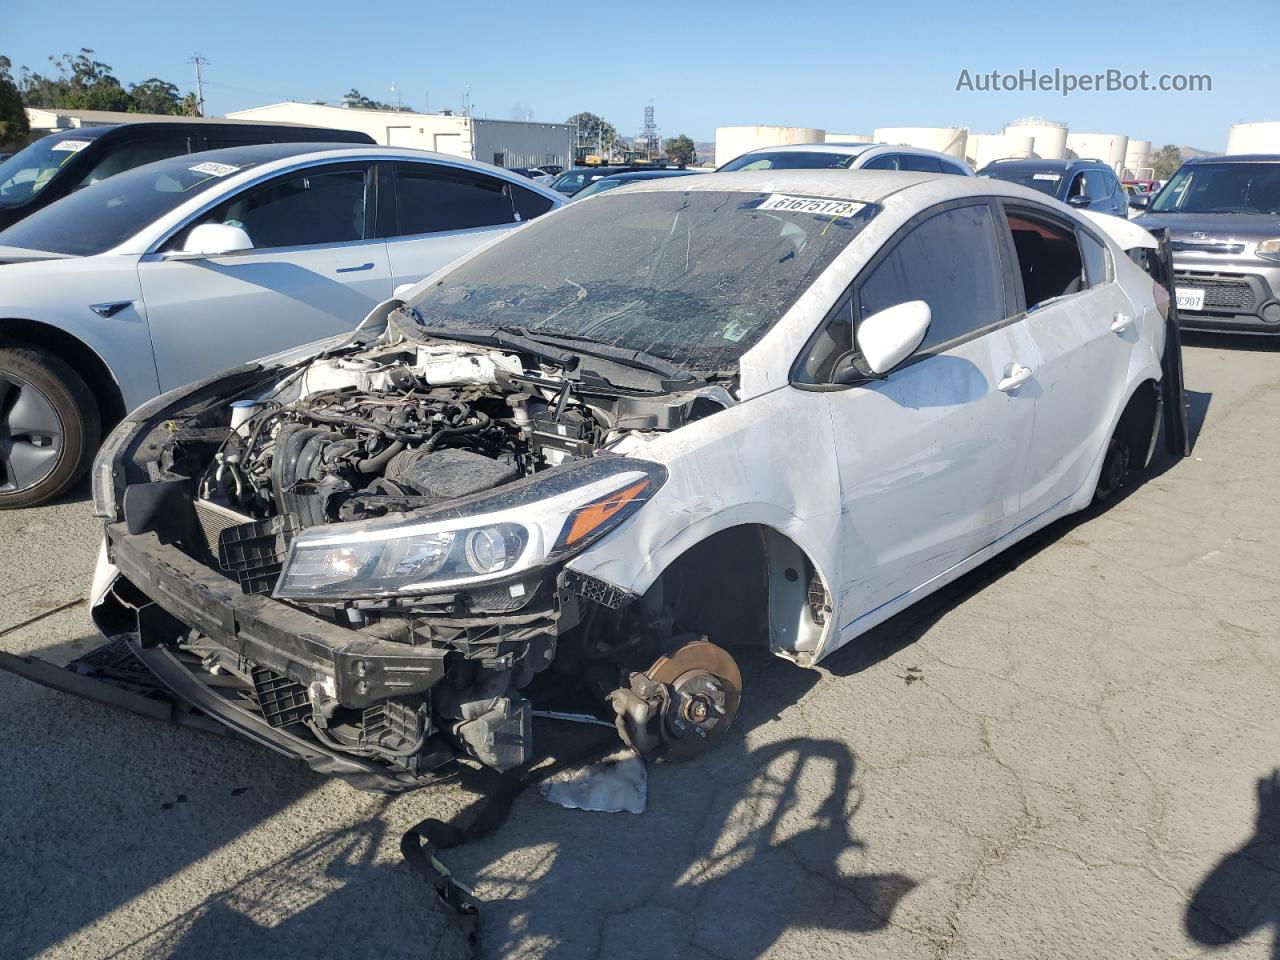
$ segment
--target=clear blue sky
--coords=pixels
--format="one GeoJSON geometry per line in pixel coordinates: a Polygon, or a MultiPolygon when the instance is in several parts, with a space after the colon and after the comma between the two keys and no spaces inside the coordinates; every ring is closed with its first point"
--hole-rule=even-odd
{"type": "Polygon", "coordinates": [[[322,0],[306,3],[232,0],[198,5],[62,0],[56,4],[6,3],[0,49],[18,67],[44,70],[49,55],[90,46],[126,85],[155,75],[192,88],[191,52],[198,51],[211,61],[205,69],[207,111],[215,114],[289,98],[335,100],[353,86],[375,99],[393,100],[392,82],[408,105],[460,108],[468,85],[476,114],[558,121],[581,109],[599,113],[628,135],[638,131],[650,99],[663,137],[683,133],[709,141],[720,124],[768,123],[821,127],[833,132],[870,134],[874,126],[965,125],[975,132],[995,131],[1010,118],[1036,114],[1063,121],[1078,132],[1110,132],[1220,150],[1231,122],[1280,120],[1280,1],[1124,3],[1106,2],[885,2],[855,5],[847,0],[623,2],[367,4],[322,0]],[[1108,93],[956,92],[959,73],[1056,68],[1081,74],[1107,70],[1210,74],[1211,93],[1108,93]]]}

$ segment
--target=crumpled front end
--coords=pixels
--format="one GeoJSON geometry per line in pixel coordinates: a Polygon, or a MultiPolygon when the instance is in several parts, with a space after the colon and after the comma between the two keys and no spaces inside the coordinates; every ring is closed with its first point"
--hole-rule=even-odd
{"type": "Polygon", "coordinates": [[[670,430],[732,402],[722,389],[658,395],[564,377],[500,351],[385,341],[367,349],[350,348],[286,367],[248,367],[175,396],[130,419],[107,441],[94,471],[96,508],[106,521],[105,561],[97,582],[94,618],[106,636],[123,639],[172,693],[239,732],[366,789],[399,790],[432,782],[459,756],[502,771],[532,760],[534,706],[582,705],[617,721],[624,739],[646,750],[683,738],[710,745],[727,727],[737,706],[736,691],[705,680],[706,641],[679,634],[661,595],[638,598],[564,568],[564,562],[622,525],[667,479],[662,466],[610,453],[609,446],[632,432],[670,430]],[[653,681],[644,671],[661,662],[669,677],[653,681]],[[702,644],[683,658],[670,658],[689,643],[702,644]]]}

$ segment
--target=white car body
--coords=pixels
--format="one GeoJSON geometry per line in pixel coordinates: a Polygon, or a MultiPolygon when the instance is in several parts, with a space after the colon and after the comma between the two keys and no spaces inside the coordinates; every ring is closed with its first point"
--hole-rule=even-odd
{"type": "MultiPolygon", "coordinates": [[[[835,160],[844,159],[839,165],[846,169],[899,170],[897,157],[909,157],[930,158],[945,165],[945,171],[908,171],[913,172],[935,172],[942,175],[976,176],[966,162],[941,152],[916,147],[869,143],[833,142],[790,144],[762,147],[747,152],[728,162],[734,165],[754,157],[776,154],[828,154],[835,160]]],[[[756,172],[748,170],[723,172],[756,172]]]]}
{"type": "Polygon", "coordinates": [[[1136,230],[1122,219],[1084,216],[1042,194],[999,181],[900,174],[782,171],[774,173],[732,173],[637,184],[627,191],[739,189],[875,200],[884,208],[742,361],[739,405],[674,432],[626,440],[618,452],[665,465],[671,479],[624,527],[569,562],[570,568],[642,595],[675,560],[700,541],[737,525],[758,525],[768,531],[772,556],[770,632],[773,652],[809,666],[889,617],[1046,525],[1090,504],[1115,425],[1142,383],[1160,381],[1165,329],[1149,277],[1124,254],[1131,246],[1155,244],[1148,234],[1112,238],[1111,229],[1136,230]],[[979,196],[1007,198],[1090,228],[1107,245],[1114,278],[875,382],[840,390],[801,390],[791,383],[791,369],[830,308],[886,243],[911,220],[938,203],[979,196]],[[801,601],[808,584],[783,577],[780,570],[808,558],[830,593],[832,611],[825,624],[816,623],[801,601]],[[1004,393],[997,385],[1020,365],[1032,371],[1027,385],[1004,393]]]}
{"type": "MultiPolygon", "coordinates": [[[[108,525],[93,589],[94,615],[104,632],[138,626],[131,645],[159,675],[179,679],[187,699],[235,727],[325,770],[379,776],[392,790],[422,783],[393,756],[357,756],[335,741],[286,739],[261,717],[232,712],[200,678],[210,655],[274,669],[314,700],[362,708],[372,700],[423,696],[478,639],[508,637],[503,657],[486,655],[455,679],[477,716],[439,713],[448,694],[409,703],[453,731],[455,747],[500,770],[530,761],[532,730],[533,673],[558,667],[589,684],[615,644],[625,686],[608,693],[625,740],[643,753],[661,741],[696,753],[724,732],[736,709],[742,676],[723,646],[766,639],[776,656],[810,667],[884,620],[1027,536],[1116,488],[1127,464],[1146,465],[1160,420],[1166,323],[1153,281],[1126,253],[1152,241],[1128,222],[1084,215],[1035,191],[997,180],[884,172],[784,170],[646,181],[587,200],[458,260],[384,306],[390,325],[361,345],[311,350],[312,364],[286,368],[282,357],[155,401],[112,434],[93,470],[95,509],[108,525]],[[353,421],[361,404],[490,401],[493,415],[468,422],[433,414],[369,458],[438,456],[437,441],[485,429],[523,438],[526,465],[483,488],[380,514],[334,513],[318,486],[259,478],[302,456],[290,443],[345,445],[305,426],[313,375],[322,405],[339,392],[352,413],[318,422],[353,421]],[[231,415],[251,376],[259,422],[300,418],[269,462],[255,466],[259,425],[243,446],[226,430],[239,466],[224,473],[215,453],[175,474],[163,466],[162,424],[231,415]],[[299,524],[263,596],[227,577],[223,546],[263,527],[242,477],[270,494],[269,520],[299,524]],[[533,291],[529,316],[545,317],[542,292],[565,276],[566,311],[604,290],[630,304],[649,294],[669,307],[637,319],[638,340],[587,336],[619,314],[609,302],[559,328],[568,358],[549,329],[521,320],[522,289],[533,291]],[[146,489],[163,487],[240,524],[217,533],[218,553],[156,535],[182,511],[147,510],[146,489]],[[425,643],[361,644],[357,666],[346,652],[357,633],[334,624],[347,601],[387,604],[389,626],[420,614],[425,643]],[[653,725],[684,680],[701,672],[716,711],[677,714],[704,733],[653,725]],[[478,536],[498,537],[502,555],[447,568],[403,561],[437,543],[443,559],[478,536]],[[602,427],[563,446],[565,408],[605,389],[618,405],[591,407],[602,427]],[[661,679],[666,654],[645,675],[626,666],[632,645],[680,640],[681,671],[661,679]],[[177,618],[143,642],[136,589],[177,618]],[[592,366],[613,351],[640,382],[592,366]],[[182,666],[171,655],[192,637],[201,649],[182,666]],[[306,517],[279,496],[312,497],[306,517]],[[489,327],[495,305],[514,326],[489,327]],[[590,241],[607,233],[627,254],[590,241]],[[735,260],[743,236],[762,240],[735,260]]],[[[346,486],[341,511],[372,488],[346,486]]]]}
{"type": "MultiPolygon", "coordinates": [[[[160,393],[245,361],[351,329],[377,302],[520,224],[516,222],[436,233],[377,237],[352,243],[326,243],[254,249],[198,258],[176,257],[162,249],[171,238],[226,200],[275,178],[341,163],[399,162],[475,173],[523,188],[551,201],[553,210],[563,205],[564,198],[527,179],[492,166],[442,154],[392,147],[349,147],[309,150],[307,144],[291,144],[294,153],[229,175],[104,252],[88,256],[60,256],[0,245],[0,335],[13,320],[69,335],[92,352],[107,369],[126,411],[160,393]]],[[[237,148],[182,158],[194,164],[254,148],[237,148]]],[[[110,188],[108,181],[89,189],[110,188]]]]}

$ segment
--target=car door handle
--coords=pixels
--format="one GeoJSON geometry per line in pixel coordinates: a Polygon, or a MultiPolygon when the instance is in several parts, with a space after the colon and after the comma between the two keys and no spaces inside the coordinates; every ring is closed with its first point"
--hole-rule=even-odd
{"type": "Polygon", "coordinates": [[[1134,317],[1121,313],[1117,313],[1110,327],[1111,331],[1115,333],[1121,333],[1129,327],[1134,322],[1134,317]]]}
{"type": "Polygon", "coordinates": [[[997,385],[998,390],[1008,393],[1014,390],[1031,379],[1034,372],[1028,367],[1018,364],[1014,364],[1008,376],[999,381],[997,385]]]}
{"type": "Polygon", "coordinates": [[[340,267],[335,270],[338,273],[359,272],[373,269],[375,265],[373,262],[367,262],[356,266],[340,267]]]}

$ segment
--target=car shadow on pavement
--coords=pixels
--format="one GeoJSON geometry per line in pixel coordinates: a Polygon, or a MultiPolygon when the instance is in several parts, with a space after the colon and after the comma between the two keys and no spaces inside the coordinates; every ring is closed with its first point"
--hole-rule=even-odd
{"type": "Polygon", "coordinates": [[[555,807],[530,789],[517,802],[510,822],[490,836],[442,854],[448,866],[473,884],[480,902],[482,956],[533,956],[563,960],[641,955],[659,957],[700,956],[759,957],[773,952],[787,956],[789,938],[822,939],[881,930],[890,924],[897,905],[918,883],[904,873],[871,869],[869,853],[856,828],[862,798],[855,756],[847,745],[815,734],[795,706],[821,677],[812,671],[783,669],[767,651],[736,652],[751,696],[744,701],[742,720],[715,749],[688,763],[650,762],[647,807],[643,815],[586,813],[555,807]]]}
{"type": "MultiPolygon", "coordinates": [[[[854,756],[846,745],[791,727],[780,715],[820,679],[812,671],[776,671],[776,660],[762,650],[740,657],[747,683],[756,692],[726,741],[693,763],[649,763],[649,804],[644,815],[583,813],[550,805],[531,787],[516,802],[509,821],[489,836],[438,855],[476,892],[481,916],[481,957],[528,955],[548,958],[713,955],[748,959],[766,954],[792,931],[808,936],[824,931],[869,932],[888,926],[898,902],[917,885],[909,876],[866,870],[866,848],[854,829],[861,798],[854,756]]],[[[441,806],[430,789],[379,802],[361,822],[308,842],[136,939],[124,953],[146,957],[315,956],[340,943],[343,956],[462,958],[469,955],[461,928],[443,926],[448,916],[427,884],[390,850],[409,821],[441,806]]]]}
{"type": "Polygon", "coordinates": [[[1224,857],[1202,881],[1187,908],[1184,925],[1193,941],[1206,946],[1221,947],[1235,943],[1271,927],[1273,960],[1280,960],[1280,767],[1257,782],[1257,807],[1255,832],[1241,847],[1224,857]]]}

